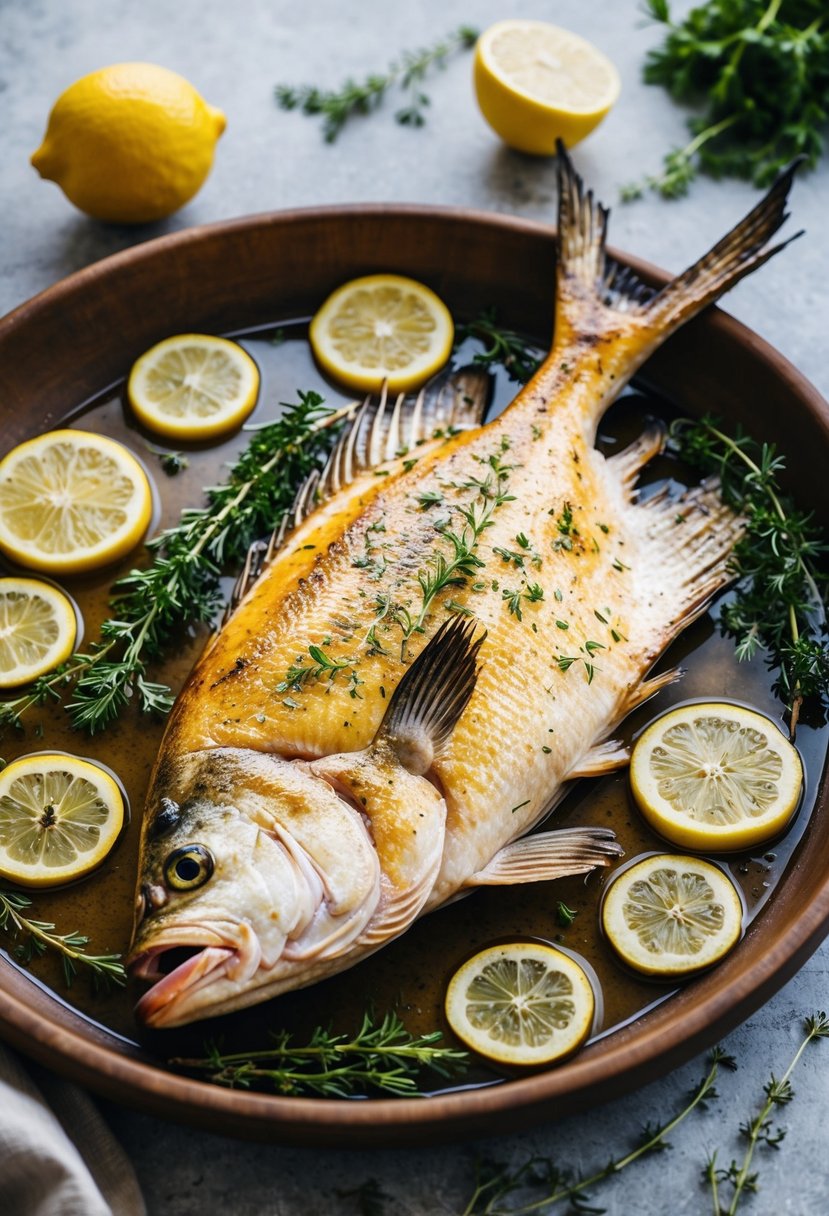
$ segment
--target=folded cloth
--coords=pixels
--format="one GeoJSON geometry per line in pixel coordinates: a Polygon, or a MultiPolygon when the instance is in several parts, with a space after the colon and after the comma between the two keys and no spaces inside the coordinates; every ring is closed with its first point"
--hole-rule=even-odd
{"type": "Polygon", "coordinates": [[[37,1069],[37,1085],[20,1059],[0,1043],[0,1211],[15,1216],[146,1216],[146,1210],[132,1166],[88,1095],[70,1083],[37,1069]]]}

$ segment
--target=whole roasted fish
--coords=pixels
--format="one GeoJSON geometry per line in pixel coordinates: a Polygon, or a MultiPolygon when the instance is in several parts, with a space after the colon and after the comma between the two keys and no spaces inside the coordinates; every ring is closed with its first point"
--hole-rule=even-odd
{"type": "Polygon", "coordinates": [[[710,485],[691,490],[678,501],[663,493],[637,504],[636,473],[662,447],[663,431],[654,424],[627,450],[606,460],[593,446],[598,420],[639,366],[672,331],[782,247],[767,244],[784,220],[791,171],[740,224],[696,264],[656,294],[604,253],[607,212],[586,193],[563,151],[560,157],[559,249],[554,346],[544,365],[500,418],[483,427],[463,403],[437,436],[432,408],[366,404],[319,478],[304,488],[289,532],[268,548],[262,568],[197,665],[173,710],[154,773],[144,820],[132,971],[154,984],[138,1003],[138,1016],[154,1027],[168,1027],[241,1008],[346,968],[404,932],[417,917],[474,886],[547,880],[609,864],[621,852],[606,828],[527,833],[549,813],[569,779],[619,767],[627,755],[610,736],[623,717],[677,673],[645,679],[656,658],[728,580],[727,560],[742,526],[710,485]]]}

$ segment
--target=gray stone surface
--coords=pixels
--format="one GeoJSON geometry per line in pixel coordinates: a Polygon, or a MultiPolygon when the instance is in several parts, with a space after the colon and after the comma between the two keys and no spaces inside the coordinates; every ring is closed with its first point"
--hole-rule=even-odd
{"type": "MultiPolygon", "coordinates": [[[[63,276],[129,244],[187,226],[272,208],[366,200],[393,200],[462,205],[552,220],[555,197],[554,167],[501,148],[477,112],[471,93],[470,59],[456,61],[429,86],[434,100],[428,126],[412,132],[392,123],[392,107],[350,126],[333,147],[322,143],[318,123],[276,110],[271,91],[277,81],[338,83],[344,76],[382,67],[400,48],[424,45],[464,21],[483,26],[506,16],[542,17],[585,34],[614,57],[625,83],[621,100],[607,120],[576,152],[577,165],[602,198],[614,202],[620,185],[658,167],[661,151],[684,140],[684,114],[661,93],[640,84],[641,59],[659,32],[644,22],[635,0],[422,0],[416,8],[373,0],[315,0],[299,5],[280,0],[148,0],[130,4],[101,0],[0,0],[0,164],[0,314],[63,276]],[[28,164],[54,99],[74,78],[105,63],[143,58],[180,71],[229,116],[213,173],[199,196],[180,213],[160,225],[134,230],[99,226],[74,211],[54,185],[41,182],[28,164]]],[[[553,1153],[558,1160],[587,1171],[627,1144],[638,1125],[673,1110],[704,1066],[699,1060],[624,1100],[518,1137],[509,1135],[477,1146],[394,1152],[314,1152],[252,1146],[175,1127],[109,1106],[108,1115],[136,1165],[152,1213],[305,1216],[358,1212],[355,1200],[338,1195],[373,1176],[393,1198],[386,1211],[418,1215],[462,1212],[478,1152],[515,1163],[532,1153],[553,1153]]],[[[828,946],[824,946],[785,989],[726,1041],[741,1069],[726,1076],[710,1112],[690,1118],[675,1137],[673,1152],[648,1159],[604,1188],[600,1202],[612,1216],[678,1216],[711,1210],[698,1178],[707,1151],[718,1146],[723,1162],[738,1153],[737,1125],[753,1107],[769,1069],[782,1070],[796,1046],[801,1015],[827,1005],[828,946]]],[[[825,353],[827,240],[825,214],[829,172],[825,165],[797,182],[792,201],[794,223],[808,235],[729,296],[727,307],[783,351],[826,395],[829,386],[825,353]]],[[[805,1216],[829,1211],[829,1160],[825,1131],[829,1105],[829,1044],[810,1049],[795,1080],[799,1098],[783,1115],[790,1132],[780,1152],[760,1153],[763,1190],[747,1211],[805,1216]]],[[[689,262],[757,198],[747,183],[702,181],[687,200],[671,204],[652,197],[614,211],[612,243],[676,271],[689,262]]]]}

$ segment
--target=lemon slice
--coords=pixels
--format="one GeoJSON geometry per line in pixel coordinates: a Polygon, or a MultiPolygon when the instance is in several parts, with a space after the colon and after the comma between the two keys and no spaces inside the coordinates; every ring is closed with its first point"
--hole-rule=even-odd
{"type": "Polygon", "coordinates": [[[474,62],[474,82],[480,111],[496,133],[512,148],[537,155],[552,155],[559,137],[570,148],[596,128],[620,95],[620,76],[611,61],[587,40],[546,22],[516,19],[499,22],[484,31],[477,43],[474,62]]]}
{"type": "Polygon", "coordinates": [[[648,857],[618,874],[607,889],[601,908],[601,922],[605,935],[620,958],[637,971],[656,977],[681,977],[692,974],[721,960],[741,937],[743,906],[735,885],[719,868],[699,858],[666,854],[648,857]]]}
{"type": "Polygon", "coordinates": [[[391,392],[406,392],[417,388],[446,363],[451,351],[454,334],[453,321],[447,308],[435,293],[418,281],[392,274],[379,274],[351,280],[329,296],[312,320],[309,333],[310,342],[317,360],[326,372],[351,389],[363,392],[379,391],[385,379],[391,392]]]}
{"type": "Polygon", "coordinates": [[[24,566],[57,574],[75,573],[110,564],[134,548],[143,537],[152,516],[152,497],[147,476],[133,455],[120,444],[108,438],[79,430],[57,430],[18,445],[0,461],[0,550],[24,566]]]}
{"type": "Polygon", "coordinates": [[[768,718],[727,702],[687,705],[666,714],[649,726],[636,743],[631,758],[630,776],[634,797],[648,823],[670,842],[693,850],[730,852],[748,848],[779,834],[791,818],[798,804],[803,778],[801,761],[796,750],[768,718]]]}
{"type": "Polygon", "coordinates": [[[210,335],[183,334],[171,337],[155,345],[142,355],[132,367],[127,384],[127,393],[130,404],[139,421],[155,433],[178,440],[204,440],[225,434],[239,427],[252,411],[257,401],[260,379],[256,363],[237,343],[210,335]]]}
{"type": "Polygon", "coordinates": [[[115,844],[124,822],[124,801],[117,784],[107,772],[90,762],[64,754],[56,753],[29,756],[11,763],[0,774],[0,877],[27,887],[42,887],[63,884],[83,877],[99,866],[115,844]]]}
{"type": "Polygon", "coordinates": [[[75,645],[77,624],[74,606],[67,596],[49,584],[33,579],[9,577],[0,579],[0,689],[10,688],[28,682],[53,669],[69,657],[75,645]]]}
{"type": "Polygon", "coordinates": [[[534,943],[514,943],[485,949],[466,962],[450,980],[445,1001],[445,1014],[454,1033],[474,1051],[500,1064],[521,1065],[548,1064],[574,1052],[591,1033],[596,1000],[589,979],[581,967],[567,955],[551,947],[534,943]]]}

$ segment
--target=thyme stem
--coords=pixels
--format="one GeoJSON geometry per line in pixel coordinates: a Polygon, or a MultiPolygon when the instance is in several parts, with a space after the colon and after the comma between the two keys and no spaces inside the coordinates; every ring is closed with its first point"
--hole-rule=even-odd
{"type": "Polygon", "coordinates": [[[85,950],[90,938],[74,931],[67,934],[56,934],[54,923],[32,919],[24,914],[24,909],[31,907],[31,899],[19,892],[0,889],[0,928],[15,937],[19,934],[26,934],[28,942],[19,944],[14,952],[19,962],[27,963],[51,948],[62,954],[65,983],[70,987],[79,964],[88,967],[96,981],[123,986],[127,980],[120,954],[90,955],[85,950]]]}

